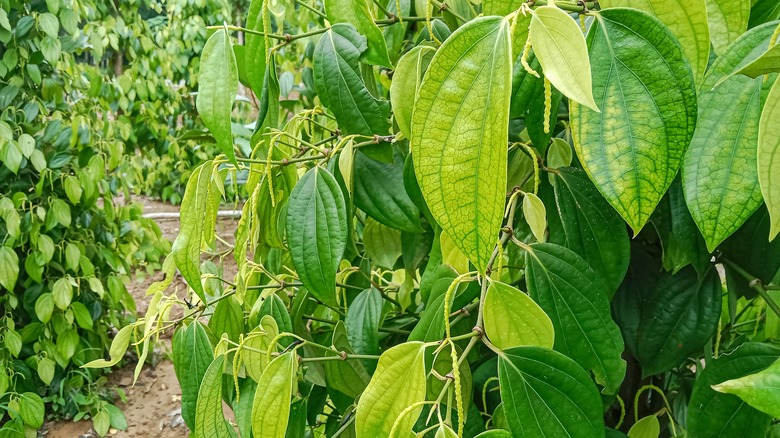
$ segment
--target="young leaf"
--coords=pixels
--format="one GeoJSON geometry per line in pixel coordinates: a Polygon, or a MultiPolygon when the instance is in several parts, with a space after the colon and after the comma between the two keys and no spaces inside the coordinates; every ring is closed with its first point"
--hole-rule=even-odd
{"type": "Polygon", "coordinates": [[[713,63],[702,85],[699,99],[700,111],[695,133],[686,154],[681,174],[687,203],[692,216],[705,239],[708,249],[711,253],[724,240],[738,229],[762,203],[757,167],[757,147],[761,108],[772,81],[765,82],[760,78],[753,79],[740,75],[730,77],[716,87],[717,83],[733,71],[737,66],[749,62],[767,47],[775,25],[770,23],[750,30],[731,46],[713,63]]]}
{"type": "Polygon", "coordinates": [[[423,407],[414,408],[401,419],[398,418],[402,412],[415,403],[425,400],[426,390],[426,382],[424,354],[425,350],[424,344],[420,342],[407,342],[391,348],[383,353],[379,360],[376,371],[357,405],[356,436],[387,438],[393,426],[398,420],[397,431],[401,436],[408,436],[423,407]]]}
{"type": "Polygon", "coordinates": [[[19,260],[17,255],[13,248],[6,246],[0,246],[0,285],[4,287],[9,292],[13,292],[19,273],[19,260]]]}
{"type": "Polygon", "coordinates": [[[713,386],[714,390],[724,393],[733,394],[739,397],[750,406],[776,418],[780,417],[780,362],[776,361],[765,370],[736,379],[732,379],[713,386]]]}
{"type": "Polygon", "coordinates": [[[604,433],[601,398],[589,375],[576,362],[560,353],[539,347],[516,347],[505,351],[498,359],[498,373],[500,385],[500,391],[506,417],[514,437],[540,438],[566,436],[575,430],[577,438],[603,437],[604,433]]]}
{"type": "Polygon", "coordinates": [[[526,193],[523,198],[522,209],[524,217],[533,234],[537,241],[542,242],[546,241],[545,232],[547,228],[546,211],[545,205],[538,196],[532,193],[526,193]]]}
{"type": "Polygon", "coordinates": [[[172,343],[174,368],[182,393],[182,418],[191,429],[195,428],[196,405],[198,398],[198,392],[205,374],[213,359],[213,349],[206,330],[199,321],[194,321],[187,326],[181,327],[175,332],[172,343]]]}
{"type": "Polygon", "coordinates": [[[290,252],[293,264],[301,280],[315,297],[329,305],[336,305],[336,275],[339,264],[346,248],[347,234],[347,219],[346,206],[342,192],[334,176],[323,167],[315,167],[307,172],[300,180],[291,193],[288,206],[286,228],[290,252]]]}
{"type": "Polygon", "coordinates": [[[522,346],[537,346],[545,348],[553,348],[555,336],[553,324],[545,312],[527,295],[514,287],[500,282],[491,282],[488,289],[483,306],[485,334],[494,345],[501,349],[522,346]]]}
{"type": "Polygon", "coordinates": [[[388,52],[384,36],[379,28],[374,22],[369,6],[372,3],[365,0],[324,0],[324,5],[328,20],[333,24],[340,23],[347,23],[352,25],[361,34],[366,37],[368,49],[362,54],[361,59],[365,63],[384,66],[385,67],[392,67],[388,56],[388,52]]]}
{"type": "Polygon", "coordinates": [[[277,357],[268,364],[258,382],[252,409],[252,428],[253,436],[257,438],[276,438],[284,435],[289,419],[292,391],[296,380],[297,356],[293,351],[277,357]]]}
{"type": "Polygon", "coordinates": [[[369,217],[366,221],[363,232],[363,242],[366,254],[373,263],[386,269],[392,269],[396,261],[402,254],[402,249],[401,232],[386,226],[369,217]]]}
{"type": "Polygon", "coordinates": [[[237,166],[235,158],[231,121],[231,112],[238,88],[238,70],[230,36],[226,29],[220,29],[209,38],[204,47],[201,55],[196,104],[198,112],[204,123],[216,140],[222,151],[233,164],[237,166]]]}
{"type": "Polygon", "coordinates": [[[550,241],[565,246],[585,259],[607,286],[610,296],[620,284],[628,268],[630,252],[628,235],[625,224],[617,213],[609,205],[583,171],[575,168],[561,168],[556,172],[551,174],[560,226],[557,221],[550,220],[550,241]]]}
{"type": "Polygon", "coordinates": [[[628,438],[658,438],[660,435],[660,424],[656,415],[651,415],[640,419],[634,424],[628,432],[628,438]]]}
{"type": "Polygon", "coordinates": [[[621,357],[624,345],[619,329],[611,318],[607,290],[598,277],[581,257],[566,248],[552,244],[535,244],[530,247],[526,257],[527,283],[531,296],[550,317],[555,328],[555,349],[562,352],[593,372],[596,382],[604,386],[604,393],[614,393],[619,387],[625,374],[626,364],[621,357]]]}
{"type": "Polygon", "coordinates": [[[406,138],[411,138],[411,124],[415,98],[425,72],[436,50],[432,47],[420,45],[413,48],[400,58],[394,72],[390,89],[390,98],[394,117],[399,128],[406,138]]]}
{"type": "Polygon", "coordinates": [[[103,368],[112,367],[118,363],[123,357],[129,345],[131,339],[133,326],[129,325],[122,328],[116,335],[113,340],[109,349],[110,361],[108,361],[101,359],[94,360],[82,366],[82,368],[103,368]]]}
{"type": "MultiPolygon", "coordinates": [[[[761,189],[771,220],[771,226],[769,234],[769,240],[773,240],[780,231],[780,180],[777,175],[780,168],[780,81],[775,81],[768,96],[760,118],[758,137],[758,176],[761,189]]],[[[780,49],[780,44],[774,47],[780,49]]]]}
{"type": "Polygon", "coordinates": [[[41,398],[37,394],[30,392],[26,392],[19,395],[18,402],[18,411],[19,415],[26,425],[33,429],[39,429],[43,425],[44,415],[44,404],[41,398]]]}
{"type": "Polygon", "coordinates": [[[574,19],[561,9],[555,6],[547,5],[534,10],[530,25],[529,36],[535,55],[544,71],[544,75],[552,84],[556,88],[570,99],[596,111],[601,112],[593,98],[593,92],[590,62],[588,56],[586,44],[582,31],[574,19]]]}
{"type": "Polygon", "coordinates": [[[416,174],[421,190],[433,216],[480,272],[484,273],[496,242],[503,215],[506,185],[506,169],[512,60],[509,21],[494,17],[481,17],[468,22],[457,30],[447,39],[434,56],[424,77],[415,102],[412,123],[412,149],[416,174]]]}
{"type": "Polygon", "coordinates": [[[366,38],[362,36],[350,24],[334,24],[322,37],[315,47],[313,58],[314,63],[313,70],[315,90],[323,104],[332,111],[341,129],[345,134],[384,135],[389,131],[388,117],[390,110],[387,101],[377,99],[369,92],[364,83],[360,71],[360,56],[366,49],[366,38]]]}
{"type": "Polygon", "coordinates": [[[267,355],[264,352],[271,348],[270,342],[278,335],[279,331],[278,327],[272,316],[266,315],[261,318],[260,325],[251,331],[248,337],[245,341],[245,346],[254,350],[248,349],[242,352],[242,357],[247,373],[252,380],[259,381],[263,371],[269,362],[267,355]]]}
{"type": "Polygon", "coordinates": [[[700,84],[708,65],[710,49],[710,34],[708,22],[706,0],[600,0],[601,8],[625,7],[639,9],[657,18],[666,25],[681,45],[684,53],[690,64],[697,84],[700,84]]]}
{"type": "MultiPolygon", "coordinates": [[[[244,44],[246,48],[244,52],[244,64],[247,80],[252,90],[256,96],[261,96],[264,91],[264,80],[266,72],[266,53],[265,40],[264,36],[246,32],[244,35],[244,44]]],[[[246,25],[247,29],[256,30],[254,31],[263,32],[263,0],[252,0],[247,14],[246,25]]]]}
{"type": "Polygon", "coordinates": [[[572,131],[576,152],[588,175],[607,200],[629,224],[636,235],[642,229],[676,175],[696,124],[696,90],[692,73],[681,48],[667,28],[656,19],[638,10],[618,8],[599,11],[587,37],[593,71],[594,93],[598,98],[597,105],[603,110],[600,114],[574,103],[571,107],[572,131]]]}
{"type": "Polygon", "coordinates": [[[758,372],[765,369],[777,360],[780,355],[780,349],[766,344],[747,342],[731,352],[720,355],[717,359],[709,361],[703,371],[697,376],[688,406],[687,426],[689,436],[700,438],[735,437],[756,437],[765,436],[771,421],[771,417],[751,407],[735,395],[719,393],[712,389],[712,385],[758,372]]]}
{"type": "Polygon", "coordinates": [[[706,0],[706,6],[710,30],[710,38],[713,45],[714,51],[719,56],[723,55],[729,45],[739,38],[747,29],[750,14],[751,2],[726,0],[706,0]]]}
{"type": "Polygon", "coordinates": [[[197,404],[195,414],[195,426],[193,430],[198,437],[205,437],[236,438],[237,436],[233,428],[224,417],[222,403],[223,368],[225,360],[225,355],[219,355],[210,364],[203,377],[197,396],[197,404]]]}

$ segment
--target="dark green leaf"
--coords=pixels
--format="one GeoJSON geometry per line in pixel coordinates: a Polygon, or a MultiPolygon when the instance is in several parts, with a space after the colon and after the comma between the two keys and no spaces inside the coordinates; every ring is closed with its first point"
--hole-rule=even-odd
{"type": "Polygon", "coordinates": [[[398,151],[395,154],[393,163],[383,163],[372,159],[359,152],[354,157],[354,201],[355,205],[377,221],[389,227],[408,232],[420,232],[420,211],[406,192],[403,181],[404,159],[398,151]]]}

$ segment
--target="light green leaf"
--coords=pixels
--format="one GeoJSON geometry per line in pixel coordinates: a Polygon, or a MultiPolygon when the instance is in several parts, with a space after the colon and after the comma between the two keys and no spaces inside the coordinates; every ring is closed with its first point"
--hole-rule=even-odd
{"type": "Polygon", "coordinates": [[[333,175],[323,167],[315,167],[307,172],[300,180],[291,193],[288,206],[286,227],[288,243],[293,264],[301,280],[311,293],[320,300],[329,305],[336,305],[336,274],[346,247],[348,225],[347,220],[346,206],[342,191],[333,175]]]}
{"type": "Polygon", "coordinates": [[[701,83],[709,61],[710,45],[710,35],[707,17],[707,6],[705,0],[600,0],[601,8],[625,7],[639,9],[657,18],[666,25],[681,45],[684,53],[690,64],[697,84],[701,83]]]}
{"type": "Polygon", "coordinates": [[[408,436],[422,410],[422,406],[413,409],[401,419],[398,418],[402,412],[415,403],[425,400],[426,390],[426,383],[424,354],[425,350],[424,344],[420,342],[407,342],[393,347],[383,353],[380,358],[375,372],[368,386],[361,396],[357,406],[356,429],[357,436],[387,438],[394,424],[398,420],[396,431],[400,436],[408,436]]]}
{"type": "Polygon", "coordinates": [[[628,433],[628,438],[658,438],[660,434],[660,424],[657,417],[654,415],[650,415],[639,420],[632,426],[628,433]]]}
{"type": "Polygon", "coordinates": [[[0,284],[9,292],[13,292],[19,273],[19,259],[14,249],[6,246],[0,246],[0,284]]]}
{"type": "Polygon", "coordinates": [[[24,133],[19,136],[18,141],[18,145],[22,153],[25,158],[29,158],[35,149],[35,139],[28,134],[24,133]]]}
{"type": "Polygon", "coordinates": [[[63,277],[56,281],[52,287],[52,292],[54,304],[61,310],[66,310],[72,301],[73,295],[73,287],[69,278],[63,277]]]}
{"type": "Polygon", "coordinates": [[[498,282],[491,282],[488,289],[483,306],[485,332],[490,341],[498,348],[503,349],[520,346],[537,346],[547,348],[553,348],[555,336],[553,324],[545,312],[527,295],[514,287],[498,282]]]}
{"type": "Polygon", "coordinates": [[[575,20],[561,9],[555,6],[549,5],[540,7],[534,10],[530,25],[529,36],[535,55],[544,71],[545,77],[560,91],[569,98],[599,113],[599,108],[593,98],[593,92],[590,62],[588,56],[586,44],[582,31],[575,20]]]}
{"type": "Polygon", "coordinates": [[[363,232],[363,242],[366,254],[373,263],[381,267],[392,270],[397,259],[401,256],[402,252],[401,232],[386,226],[369,217],[366,222],[363,232]]]}
{"type": "Polygon", "coordinates": [[[266,315],[261,318],[260,325],[251,331],[248,338],[245,341],[245,346],[258,351],[247,350],[242,352],[243,361],[248,375],[256,381],[259,381],[263,371],[269,362],[268,357],[263,353],[259,353],[259,351],[267,351],[271,346],[271,341],[278,335],[279,331],[277,324],[271,315],[266,315]]]}
{"type": "Polygon", "coordinates": [[[69,242],[65,248],[65,252],[66,266],[74,272],[78,271],[79,264],[81,256],[81,253],[77,245],[69,242]]]}
{"type": "Polygon", "coordinates": [[[313,58],[314,63],[313,71],[315,90],[323,104],[332,111],[340,127],[345,134],[375,135],[385,135],[389,129],[388,117],[390,112],[388,102],[374,98],[365,86],[360,70],[360,56],[366,49],[366,39],[357,32],[350,24],[335,24],[322,37],[315,47],[313,58]]]}
{"type": "Polygon", "coordinates": [[[225,29],[219,29],[207,40],[201,55],[196,104],[197,110],[204,123],[216,140],[221,150],[233,164],[237,165],[235,158],[231,121],[231,112],[238,88],[238,70],[230,36],[225,29]]]}
{"type": "Polygon", "coordinates": [[[521,438],[540,438],[570,436],[575,431],[578,438],[604,437],[601,397],[587,372],[571,359],[555,351],[538,347],[516,347],[506,351],[498,360],[498,373],[500,385],[500,391],[506,417],[514,437],[521,438]]]}
{"type": "Polygon", "coordinates": [[[501,429],[493,429],[481,433],[474,438],[511,438],[514,436],[509,431],[501,429]]]}
{"type": "Polygon", "coordinates": [[[98,435],[102,437],[106,435],[110,428],[110,417],[107,411],[101,409],[92,419],[93,427],[98,435]]]}
{"type": "Polygon", "coordinates": [[[443,230],[440,235],[441,263],[450,266],[459,274],[466,274],[469,270],[469,260],[461,251],[451,237],[443,230]]]}
{"type": "Polygon", "coordinates": [[[587,40],[593,69],[594,93],[603,112],[599,114],[574,103],[571,107],[572,131],[576,151],[584,168],[599,190],[638,235],[676,175],[696,124],[696,90],[693,76],[681,48],[667,28],[656,19],[638,10],[619,8],[600,11],[589,31],[587,40]]]}
{"type": "Polygon", "coordinates": [[[45,12],[39,16],[39,24],[42,31],[48,35],[53,38],[57,38],[59,30],[59,22],[56,16],[49,12],[45,12]]]}
{"type": "Polygon", "coordinates": [[[68,361],[74,355],[78,347],[80,337],[75,329],[69,329],[58,334],[56,343],[58,355],[66,361],[68,361]]]}
{"type": "Polygon", "coordinates": [[[509,110],[511,93],[512,59],[509,21],[494,17],[481,17],[468,22],[453,33],[443,44],[434,56],[424,77],[415,102],[412,124],[412,149],[415,171],[421,190],[433,216],[480,272],[484,274],[501,226],[505,199],[509,110]]]}
{"type": "Polygon", "coordinates": [[[223,370],[225,359],[224,355],[220,355],[213,360],[204,374],[197,396],[197,403],[195,415],[195,428],[193,430],[197,437],[208,438],[216,437],[223,438],[234,438],[237,436],[233,428],[223,415],[222,394],[223,370]]]}
{"type": "Polygon", "coordinates": [[[53,66],[55,66],[59,60],[61,53],[61,44],[60,40],[47,35],[41,41],[40,45],[40,49],[43,55],[47,62],[53,66]]]}
{"type": "Polygon", "coordinates": [[[90,362],[82,366],[82,368],[105,368],[112,367],[118,363],[123,357],[129,345],[131,339],[133,326],[129,325],[124,327],[117,333],[112,342],[109,351],[110,360],[98,359],[90,362]]]}
{"type": "Polygon", "coordinates": [[[720,56],[726,51],[727,47],[739,38],[747,29],[751,6],[751,2],[747,1],[721,0],[706,0],[706,5],[710,30],[710,37],[715,53],[720,56]]]}
{"type": "Polygon", "coordinates": [[[297,355],[293,351],[277,357],[268,364],[258,382],[252,409],[252,428],[253,436],[257,438],[275,438],[284,436],[289,419],[292,390],[295,383],[297,359],[297,355]]]}
{"type": "Polygon", "coordinates": [[[738,229],[762,203],[757,167],[757,149],[761,108],[772,81],[765,82],[760,78],[753,79],[739,75],[728,78],[719,85],[714,86],[739,66],[752,61],[757,55],[765,50],[775,26],[770,23],[750,30],[731,46],[712,64],[702,85],[699,100],[700,110],[696,131],[686,154],[681,174],[683,183],[685,199],[691,214],[703,236],[710,252],[714,251],[719,244],[738,229]]]}
{"type": "MultiPolygon", "coordinates": [[[[251,89],[258,97],[262,95],[263,91],[264,80],[266,72],[266,53],[265,40],[264,36],[250,33],[244,33],[244,44],[246,48],[244,52],[244,63],[247,80],[251,89]]],[[[263,0],[252,0],[247,15],[246,27],[259,32],[263,32],[263,0]]]]}
{"type": "Polygon", "coordinates": [[[752,407],[775,418],[780,418],[780,362],[776,361],[766,369],[757,373],[748,375],[740,378],[728,380],[722,383],[711,386],[715,390],[724,393],[733,394],[737,396],[752,407]]]}
{"type": "Polygon", "coordinates": [[[79,202],[83,191],[81,186],[77,177],[71,175],[66,177],[63,183],[68,198],[72,204],[77,205],[79,202]]]}
{"type": "Polygon", "coordinates": [[[393,75],[390,90],[390,97],[394,118],[400,130],[406,138],[411,138],[411,130],[413,109],[416,95],[421,83],[422,78],[436,51],[433,47],[420,45],[413,48],[399,59],[393,75]]]}
{"type": "Polygon", "coordinates": [[[18,332],[9,329],[5,332],[3,337],[5,347],[13,357],[18,357],[21,351],[23,343],[21,336],[18,332]]]}
{"type": "Polygon", "coordinates": [[[549,147],[548,146],[546,162],[547,167],[553,169],[563,167],[570,166],[573,158],[573,152],[569,143],[562,139],[558,138],[553,138],[549,147]]]}
{"type": "Polygon", "coordinates": [[[19,395],[18,401],[19,411],[19,416],[21,417],[25,424],[34,429],[39,429],[43,423],[45,410],[44,409],[44,404],[40,397],[36,394],[31,392],[26,392],[19,395]]]}
{"type": "Polygon", "coordinates": [[[42,293],[37,299],[34,307],[36,315],[41,322],[45,324],[45,323],[49,322],[54,309],[54,302],[53,297],[51,293],[42,293]]]}
{"type": "Polygon", "coordinates": [[[50,384],[54,376],[56,363],[53,360],[47,357],[39,359],[37,366],[37,373],[42,382],[46,385],[50,384]]]}
{"type": "Polygon", "coordinates": [[[527,252],[526,263],[528,288],[531,296],[550,317],[555,328],[555,349],[574,359],[583,367],[593,372],[596,382],[604,386],[604,393],[614,393],[620,386],[625,374],[626,364],[621,357],[624,347],[622,336],[610,314],[609,295],[603,283],[583,259],[575,253],[563,247],[552,244],[533,244],[527,252]]]}
{"type": "Polygon", "coordinates": [[[458,434],[450,427],[445,424],[441,423],[437,429],[434,438],[458,438],[458,434]]]}
{"type": "Polygon", "coordinates": [[[367,38],[367,50],[362,54],[361,59],[365,63],[384,66],[391,67],[391,63],[388,57],[388,53],[384,36],[379,28],[374,22],[367,0],[324,0],[324,5],[328,20],[333,24],[340,23],[347,23],[352,25],[361,34],[367,38]]]}
{"type": "Polygon", "coordinates": [[[771,73],[780,72],[780,44],[773,46],[752,62],[736,71],[735,74],[740,74],[755,78],[759,76],[771,73]]]}
{"type": "Polygon", "coordinates": [[[545,234],[547,226],[546,209],[544,204],[538,196],[532,193],[525,193],[523,198],[522,209],[524,217],[532,232],[537,241],[542,242],[546,241],[545,234]]]}
{"type": "Polygon", "coordinates": [[[180,231],[172,246],[171,252],[178,268],[184,278],[202,301],[206,302],[206,296],[200,279],[200,253],[205,217],[205,211],[208,198],[208,190],[212,174],[213,162],[208,161],[193,171],[188,181],[180,209],[180,231]]]}
{"type": "MultiPolygon", "coordinates": [[[[780,231],[780,81],[775,81],[770,91],[760,117],[758,137],[758,177],[762,194],[770,216],[771,221],[769,240],[773,240],[780,231]]],[[[773,48],[780,48],[779,44],[773,48]]]]}
{"type": "Polygon", "coordinates": [[[50,206],[49,213],[53,214],[55,219],[58,223],[64,227],[68,228],[70,226],[72,218],[71,215],[70,207],[64,200],[60,199],[56,199],[52,201],[50,206]]]}
{"type": "Polygon", "coordinates": [[[202,324],[196,320],[187,326],[181,327],[174,333],[172,344],[174,368],[182,393],[182,418],[191,429],[195,427],[196,405],[198,398],[198,391],[204,376],[213,359],[213,350],[208,336],[202,324]]]}

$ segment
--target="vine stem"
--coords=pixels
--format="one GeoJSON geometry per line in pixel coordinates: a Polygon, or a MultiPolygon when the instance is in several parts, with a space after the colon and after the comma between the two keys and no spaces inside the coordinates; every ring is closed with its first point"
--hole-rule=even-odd
{"type": "MultiPolygon", "coordinates": [[[[583,4],[579,4],[579,2],[571,2],[556,0],[554,3],[555,6],[565,11],[574,12],[585,12],[591,9],[595,6],[597,2],[586,2],[583,4]]],[[[551,4],[552,2],[547,0],[529,0],[528,2],[530,6],[543,6],[551,4]]]]}
{"type": "Polygon", "coordinates": [[[748,272],[741,267],[730,260],[723,257],[722,261],[734,270],[738,274],[748,281],[751,288],[755,289],[758,294],[762,297],[767,304],[773,311],[776,315],[780,317],[780,307],[769,295],[761,280],[748,272]]]}

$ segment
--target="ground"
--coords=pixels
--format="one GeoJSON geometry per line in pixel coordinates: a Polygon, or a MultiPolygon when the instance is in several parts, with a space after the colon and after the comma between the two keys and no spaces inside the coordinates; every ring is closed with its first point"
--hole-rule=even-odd
{"type": "MultiPolygon", "coordinates": [[[[134,386],[132,380],[135,362],[128,363],[123,367],[115,370],[109,377],[109,387],[119,388],[126,393],[127,403],[117,403],[127,418],[128,427],[126,431],[111,430],[109,436],[120,438],[168,438],[189,436],[189,432],[180,415],[180,405],[181,393],[172,363],[169,358],[171,333],[168,334],[156,351],[155,366],[146,365],[134,386]]],[[[92,427],[91,420],[76,422],[68,421],[48,422],[41,431],[46,438],[92,438],[97,436],[92,427]]],[[[155,276],[143,279],[135,279],[128,285],[128,289],[135,298],[139,314],[145,314],[149,298],[144,294],[151,283],[160,279],[162,275],[158,272],[155,276]]],[[[179,218],[156,219],[165,238],[172,241],[179,232],[179,218]]],[[[220,218],[217,229],[219,236],[232,243],[237,220],[220,218]]],[[[179,208],[164,203],[142,198],[145,213],[166,212],[177,212],[179,208]]],[[[232,278],[236,268],[232,257],[226,257],[224,266],[226,278],[232,278]]],[[[184,283],[178,275],[170,290],[185,291],[184,283]]],[[[232,209],[234,206],[227,206],[222,209],[232,209]]]]}

